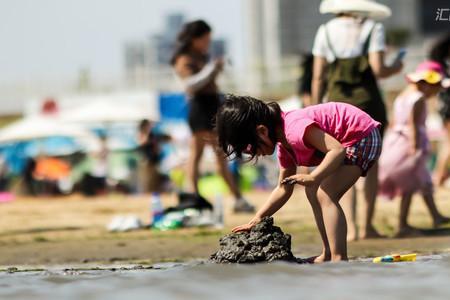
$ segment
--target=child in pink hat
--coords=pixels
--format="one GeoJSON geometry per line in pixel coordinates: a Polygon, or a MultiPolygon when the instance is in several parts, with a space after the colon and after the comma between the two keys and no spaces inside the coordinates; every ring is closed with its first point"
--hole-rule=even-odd
{"type": "Polygon", "coordinates": [[[416,71],[407,75],[408,85],[395,100],[393,108],[393,120],[384,140],[382,153],[379,160],[379,193],[390,198],[401,196],[398,236],[418,235],[420,231],[410,226],[407,221],[412,197],[414,193],[420,192],[432,217],[434,228],[450,221],[450,219],[442,215],[437,209],[433,194],[433,187],[430,173],[426,166],[427,159],[429,152],[429,142],[426,132],[425,124],[427,113],[426,100],[436,95],[442,88],[450,84],[449,80],[445,78],[443,68],[439,63],[432,61],[425,61],[418,66],[416,71]]]}

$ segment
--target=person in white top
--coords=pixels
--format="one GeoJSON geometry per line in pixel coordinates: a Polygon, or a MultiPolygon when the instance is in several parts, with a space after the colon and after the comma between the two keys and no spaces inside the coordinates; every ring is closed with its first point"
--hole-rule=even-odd
{"type": "MultiPolygon", "coordinates": [[[[389,17],[392,13],[388,7],[369,0],[323,0],[320,7],[320,13],[332,13],[336,15],[332,20],[320,26],[316,35],[312,52],[314,57],[312,88],[312,103],[319,103],[323,100],[344,102],[352,104],[360,108],[382,124],[381,133],[387,124],[387,114],[380,90],[377,83],[377,79],[391,76],[401,71],[403,66],[400,59],[396,60],[390,67],[384,63],[385,45],[385,38],[384,25],[373,20],[389,17]],[[327,78],[327,87],[324,86],[326,76],[327,78]]],[[[360,238],[366,238],[381,237],[372,224],[378,185],[378,168],[376,164],[369,172],[365,181],[364,189],[366,201],[366,211],[365,222],[360,238]]],[[[355,219],[355,190],[351,189],[343,199],[343,207],[346,214],[348,226],[348,240],[356,240],[358,237],[355,219]]]]}

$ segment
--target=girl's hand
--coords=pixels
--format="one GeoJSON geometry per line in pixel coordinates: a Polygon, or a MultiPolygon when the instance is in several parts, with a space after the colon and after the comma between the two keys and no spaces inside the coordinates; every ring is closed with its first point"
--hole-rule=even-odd
{"type": "Polygon", "coordinates": [[[243,225],[237,226],[231,230],[234,233],[246,231],[250,231],[254,226],[260,222],[261,222],[261,218],[257,217],[255,217],[248,223],[243,225]]]}
{"type": "Polygon", "coordinates": [[[224,60],[221,56],[221,58],[217,58],[215,61],[215,66],[217,71],[219,72],[223,70],[224,66],[224,60]]]}
{"type": "Polygon", "coordinates": [[[317,184],[317,181],[315,177],[309,174],[297,174],[292,176],[284,178],[281,182],[281,184],[290,184],[288,185],[299,184],[305,186],[312,186],[317,184]]]}

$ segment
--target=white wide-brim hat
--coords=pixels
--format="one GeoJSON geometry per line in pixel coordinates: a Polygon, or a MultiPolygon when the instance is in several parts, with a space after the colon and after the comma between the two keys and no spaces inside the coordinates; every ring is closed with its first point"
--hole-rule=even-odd
{"type": "Polygon", "coordinates": [[[387,6],[376,2],[371,0],[322,0],[320,7],[320,13],[324,14],[329,13],[337,14],[342,13],[355,13],[367,17],[375,19],[383,19],[391,16],[391,9],[387,6]]]}

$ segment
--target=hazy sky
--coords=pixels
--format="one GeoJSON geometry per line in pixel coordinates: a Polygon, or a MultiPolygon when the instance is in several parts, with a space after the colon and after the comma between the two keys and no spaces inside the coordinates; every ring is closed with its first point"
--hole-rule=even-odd
{"type": "Polygon", "coordinates": [[[242,7],[241,0],[75,0],[0,0],[0,84],[17,83],[36,80],[73,80],[81,67],[89,67],[94,78],[119,78],[123,73],[123,60],[122,47],[125,40],[144,39],[149,35],[162,29],[165,15],[175,12],[185,13],[188,18],[204,18],[213,26],[215,35],[229,39],[233,58],[239,60],[242,55],[242,7]]]}

